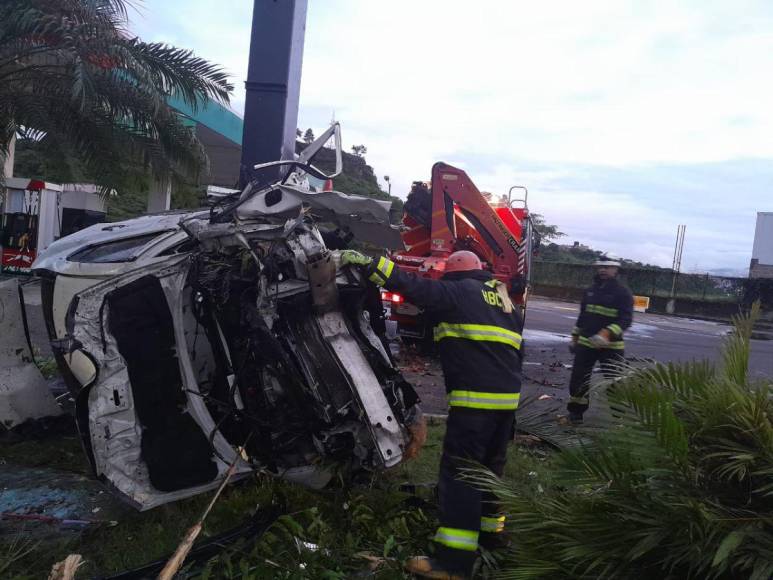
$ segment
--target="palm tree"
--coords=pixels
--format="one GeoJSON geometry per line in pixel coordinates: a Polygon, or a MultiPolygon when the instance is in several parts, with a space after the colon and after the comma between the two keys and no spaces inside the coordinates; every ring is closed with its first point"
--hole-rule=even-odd
{"type": "Polygon", "coordinates": [[[166,102],[168,95],[177,95],[194,108],[209,99],[227,104],[232,87],[221,68],[193,55],[190,51],[159,43],[146,43],[131,35],[127,30],[129,0],[14,0],[0,5],[0,158],[16,134],[38,141],[41,151],[83,168],[91,178],[107,189],[126,182],[127,176],[153,175],[160,178],[185,178],[198,173],[206,165],[206,155],[190,127],[166,102]]]}
{"type": "Polygon", "coordinates": [[[500,572],[501,577],[517,579],[604,578],[743,578],[763,580],[773,575],[773,381],[751,379],[748,373],[751,331],[760,307],[756,304],[749,315],[735,319],[736,332],[726,339],[720,369],[706,362],[661,365],[629,370],[621,380],[602,386],[608,404],[610,425],[604,433],[560,452],[535,476],[515,483],[501,481],[482,471],[469,472],[476,483],[497,493],[510,520],[514,546],[500,572]]]}

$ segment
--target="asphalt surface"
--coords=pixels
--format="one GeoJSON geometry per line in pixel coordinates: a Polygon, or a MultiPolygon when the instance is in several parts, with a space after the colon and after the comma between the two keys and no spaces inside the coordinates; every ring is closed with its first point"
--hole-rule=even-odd
{"type": "MultiPolygon", "coordinates": [[[[730,332],[731,327],[722,323],[656,314],[634,313],[633,325],[625,334],[626,356],[649,358],[662,362],[698,360],[707,359],[718,362],[723,337],[730,332]]],[[[579,305],[571,303],[536,298],[532,298],[529,303],[524,333],[527,344],[549,345],[552,341],[567,342],[578,313],[579,305]]],[[[753,340],[750,367],[751,375],[773,377],[773,341],[753,340]]]]}
{"type": "MultiPolygon", "coordinates": [[[[579,308],[579,304],[536,298],[529,301],[524,334],[525,356],[523,371],[522,400],[529,398],[535,400],[532,404],[544,414],[556,416],[563,413],[569,396],[568,387],[573,356],[568,351],[571,330],[576,320],[579,308]]],[[[700,360],[708,359],[720,365],[719,354],[723,338],[731,331],[731,327],[721,323],[654,314],[635,313],[633,326],[625,333],[626,357],[631,360],[646,359],[662,362],[700,360]]],[[[426,412],[444,414],[447,409],[442,373],[437,360],[419,355],[416,350],[399,348],[399,364],[406,378],[414,385],[422,400],[422,405],[426,412]]],[[[753,340],[750,367],[751,376],[773,376],[773,341],[753,340]]],[[[593,423],[596,412],[591,394],[591,408],[586,417],[586,423],[593,423]]]]}
{"type": "MultiPolygon", "coordinates": [[[[563,412],[568,394],[569,374],[573,360],[568,348],[571,330],[576,320],[579,304],[536,298],[532,298],[529,303],[524,334],[526,356],[523,368],[523,382],[522,393],[524,397],[543,398],[538,404],[549,412],[563,412]]],[[[721,323],[655,314],[635,313],[633,326],[625,333],[626,357],[656,360],[660,362],[697,360],[708,359],[718,364],[722,338],[730,332],[730,326],[721,323]]],[[[406,348],[397,341],[393,344],[393,352],[398,355],[398,363],[407,379],[416,386],[426,412],[442,414],[447,410],[443,377],[437,360],[420,355],[416,350],[406,348]]],[[[41,310],[39,288],[33,282],[25,293],[32,342],[41,356],[50,356],[50,349],[41,310]]],[[[753,340],[750,366],[751,376],[773,376],[773,341],[753,340]]]]}

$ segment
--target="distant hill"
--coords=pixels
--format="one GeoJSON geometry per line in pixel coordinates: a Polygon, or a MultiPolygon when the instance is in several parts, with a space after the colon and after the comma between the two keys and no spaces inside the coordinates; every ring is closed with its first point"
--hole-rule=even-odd
{"type": "MultiPolygon", "coordinates": [[[[548,242],[541,245],[536,255],[537,259],[549,262],[557,262],[577,264],[590,264],[607,255],[603,252],[576,242],[572,245],[557,244],[553,242],[548,242]]],[[[624,258],[619,258],[622,264],[630,268],[665,269],[660,267],[624,258]]]]}
{"type": "MultiPolygon", "coordinates": [[[[365,157],[343,152],[342,156],[343,168],[341,175],[334,179],[334,189],[343,193],[392,201],[391,218],[392,223],[398,223],[402,217],[403,200],[395,196],[391,196],[380,188],[378,180],[372,167],[367,164],[365,157]]],[[[314,165],[326,172],[332,172],[335,167],[335,149],[322,149],[317,154],[314,160],[314,165]]],[[[295,149],[299,153],[305,149],[308,144],[298,141],[295,149]]]]}

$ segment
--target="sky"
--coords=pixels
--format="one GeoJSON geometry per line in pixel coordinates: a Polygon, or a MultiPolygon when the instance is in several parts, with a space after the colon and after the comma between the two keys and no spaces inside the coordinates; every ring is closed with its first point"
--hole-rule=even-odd
{"type": "MultiPolygon", "coordinates": [[[[682,270],[746,272],[749,266],[757,211],[773,211],[773,3],[766,1],[679,1],[595,0],[538,2],[519,0],[309,0],[298,127],[321,132],[333,117],[342,124],[343,145],[366,144],[368,161],[385,187],[382,176],[391,176],[393,193],[404,198],[413,180],[428,180],[433,163],[440,160],[464,168],[481,191],[506,192],[512,184],[529,187],[529,207],[567,234],[562,243],[577,241],[618,256],[670,267],[678,224],[687,224],[682,270]]],[[[250,0],[146,0],[132,16],[132,28],[143,40],[167,42],[194,50],[200,56],[221,64],[234,78],[233,110],[243,112],[252,7],[250,0]]]]}

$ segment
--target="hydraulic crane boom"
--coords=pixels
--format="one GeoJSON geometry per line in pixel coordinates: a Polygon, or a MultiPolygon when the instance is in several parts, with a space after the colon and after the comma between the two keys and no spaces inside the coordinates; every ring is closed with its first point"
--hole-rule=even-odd
{"type": "MultiPolygon", "coordinates": [[[[525,310],[528,287],[530,255],[532,247],[532,228],[525,199],[522,207],[513,208],[509,197],[499,201],[487,199],[462,169],[440,162],[433,165],[431,186],[416,181],[405,205],[403,241],[407,249],[392,254],[397,267],[420,276],[438,279],[445,273],[447,258],[453,251],[466,250],[473,251],[495,278],[507,284],[512,300],[525,310]]],[[[390,308],[390,317],[398,323],[398,331],[405,337],[429,339],[430,322],[416,306],[406,302],[399,294],[387,292],[381,295],[390,308]]]]}
{"type": "Polygon", "coordinates": [[[438,257],[446,257],[456,249],[460,240],[458,222],[456,215],[457,209],[475,230],[483,243],[478,242],[480,257],[489,263],[495,276],[506,278],[508,283],[513,276],[524,275],[526,262],[525,215],[521,217],[508,207],[494,209],[484,197],[464,171],[444,163],[435,163],[432,172],[432,194],[431,255],[438,257]]]}

